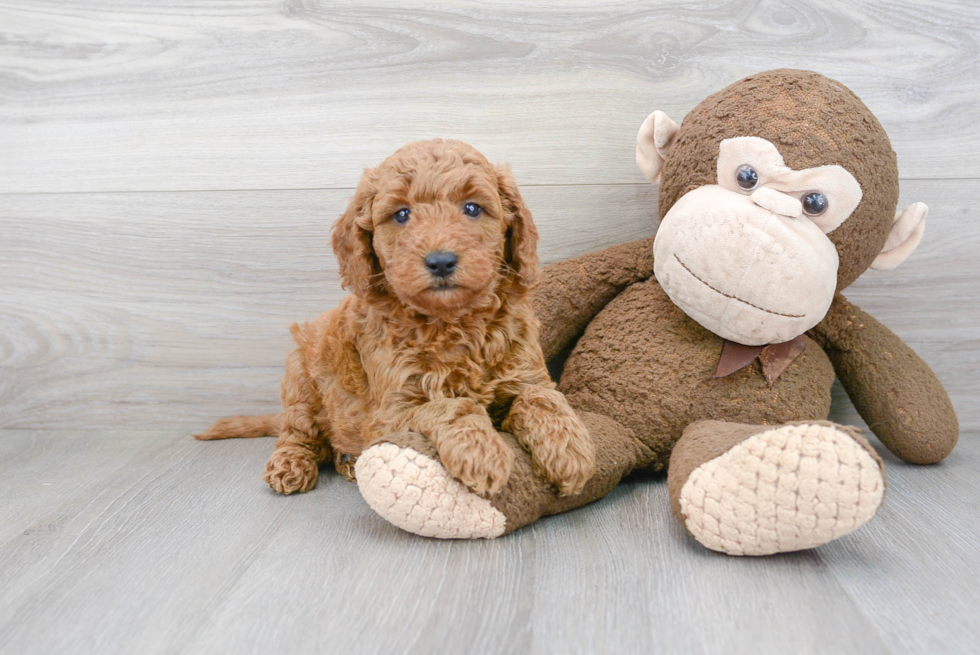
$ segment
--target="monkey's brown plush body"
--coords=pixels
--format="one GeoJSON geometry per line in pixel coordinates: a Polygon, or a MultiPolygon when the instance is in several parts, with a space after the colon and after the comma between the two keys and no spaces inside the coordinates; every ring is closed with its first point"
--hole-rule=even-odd
{"type": "MultiPolygon", "coordinates": [[[[726,377],[713,377],[724,341],[683,314],[652,276],[627,287],[593,318],[564,367],[560,387],[576,410],[605,414],[629,429],[650,450],[649,461],[643,464],[658,471],[667,467],[672,449],[686,427],[697,420],[715,419],[747,424],[774,425],[807,418],[826,418],[829,413],[834,370],[826,354],[812,341],[770,388],[758,360],[726,377]]],[[[560,293],[558,298],[546,298],[546,288],[539,297],[539,313],[546,315],[557,312],[544,304],[563,304],[568,295],[560,293]]],[[[639,242],[642,251],[651,250],[652,243],[639,242]]],[[[558,288],[564,286],[558,274],[552,279],[558,288]]],[[[555,270],[573,277],[578,270],[555,270]]],[[[600,253],[585,258],[595,260],[600,253]]]]}
{"type": "Polygon", "coordinates": [[[895,157],[884,131],[867,108],[845,86],[805,71],[773,71],[744,79],[703,101],[679,126],[655,111],[640,130],[637,162],[650,180],[660,183],[661,228],[656,238],[629,243],[548,266],[534,300],[545,355],[550,360],[571,349],[558,385],[590,430],[596,446],[597,472],[579,496],[560,497],[533,472],[533,463],[511,438],[517,462],[507,486],[496,496],[476,497],[440,473],[434,450],[412,435],[390,436],[366,450],[358,464],[358,483],[371,506],[395,525],[419,525],[419,512],[430,517],[420,534],[443,537],[494,537],[522,526],[541,516],[573,509],[606,495],[626,473],[639,469],[667,472],[672,509],[690,534],[706,547],[732,554],[765,554],[818,546],[851,531],[871,518],[882,502],[885,482],[882,461],[856,428],[827,423],[833,379],[838,376],[862,416],[889,450],[910,463],[934,463],[945,457],[956,443],[959,428],[949,398],[931,371],[899,338],[839,294],[869,266],[890,269],[905,259],[921,238],[925,209],[920,203],[897,213],[898,179],[895,157]]]}

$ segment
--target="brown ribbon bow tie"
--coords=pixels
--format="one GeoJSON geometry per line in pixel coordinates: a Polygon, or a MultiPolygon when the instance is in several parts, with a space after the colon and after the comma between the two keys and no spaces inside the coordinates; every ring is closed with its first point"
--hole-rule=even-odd
{"type": "Polygon", "coordinates": [[[791,341],[763,346],[748,346],[724,340],[722,351],[714,376],[718,378],[727,376],[751,364],[757,357],[760,361],[764,375],[770,387],[774,384],[776,380],[797,357],[804,352],[806,345],[806,335],[799,335],[791,341]]]}

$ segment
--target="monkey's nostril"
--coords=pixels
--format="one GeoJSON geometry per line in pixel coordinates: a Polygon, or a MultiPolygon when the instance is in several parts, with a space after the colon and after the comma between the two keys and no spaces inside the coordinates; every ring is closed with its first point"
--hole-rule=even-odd
{"type": "Polygon", "coordinates": [[[436,251],[428,254],[424,261],[426,267],[432,275],[439,277],[445,278],[451,275],[454,271],[458,263],[458,259],[455,253],[443,251],[436,251]]]}

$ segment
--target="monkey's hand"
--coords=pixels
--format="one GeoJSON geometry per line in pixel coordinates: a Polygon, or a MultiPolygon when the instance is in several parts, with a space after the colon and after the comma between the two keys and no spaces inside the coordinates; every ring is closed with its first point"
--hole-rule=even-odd
{"type": "Polygon", "coordinates": [[[828,355],[841,382],[859,413],[872,430],[890,451],[907,462],[918,464],[936,463],[945,458],[957,443],[959,432],[958,421],[946,391],[927,364],[895,334],[871,316],[838,294],[825,318],[808,335],[822,345],[828,355]]]}

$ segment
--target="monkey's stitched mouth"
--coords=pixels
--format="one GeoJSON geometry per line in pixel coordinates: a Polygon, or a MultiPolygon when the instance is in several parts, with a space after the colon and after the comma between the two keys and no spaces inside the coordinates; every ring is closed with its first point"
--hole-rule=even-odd
{"type": "Polygon", "coordinates": [[[713,291],[724,297],[737,301],[764,312],[784,317],[795,318],[803,318],[805,315],[795,315],[778,312],[761,307],[731,294],[726,293],[714,287],[702,279],[691,270],[675,253],[674,258],[691,276],[713,291]]]}

